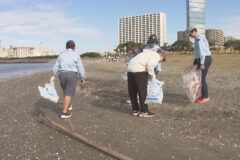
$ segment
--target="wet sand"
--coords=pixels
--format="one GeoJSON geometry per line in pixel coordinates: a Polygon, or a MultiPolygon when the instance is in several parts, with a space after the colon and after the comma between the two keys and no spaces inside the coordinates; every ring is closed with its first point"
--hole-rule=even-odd
{"type": "Polygon", "coordinates": [[[42,85],[49,80],[51,73],[49,72],[40,73],[29,76],[10,79],[0,81],[0,100],[1,104],[0,121],[0,160],[7,160],[20,159],[18,160],[37,159],[45,160],[66,159],[77,160],[81,159],[90,160],[99,160],[114,159],[86,145],[52,129],[36,122],[36,118],[43,112],[48,114],[55,122],[59,123],[68,128],[74,128],[76,132],[103,145],[107,146],[134,159],[143,160],[167,160],[171,159],[184,160],[203,160],[207,159],[216,160],[236,160],[240,159],[240,68],[240,55],[221,55],[213,57],[213,64],[210,69],[208,77],[209,93],[211,100],[205,104],[190,103],[183,92],[181,77],[181,73],[186,67],[192,63],[193,56],[169,56],[166,63],[163,66],[163,72],[160,73],[159,79],[165,81],[164,90],[164,99],[162,105],[150,105],[150,110],[158,115],[153,118],[142,118],[130,116],[131,106],[125,103],[128,98],[127,90],[127,86],[122,83],[121,75],[125,72],[126,66],[121,63],[109,63],[106,61],[84,61],[85,66],[88,76],[88,81],[84,87],[78,87],[76,94],[73,100],[73,116],[68,120],[61,120],[58,116],[62,109],[62,95],[58,80],[56,82],[57,90],[61,98],[59,104],[55,104],[41,98],[37,89],[38,85],[42,85]]]}

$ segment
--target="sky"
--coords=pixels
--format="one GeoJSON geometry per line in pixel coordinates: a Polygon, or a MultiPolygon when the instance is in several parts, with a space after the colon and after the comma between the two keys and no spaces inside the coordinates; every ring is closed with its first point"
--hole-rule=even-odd
{"type": "MultiPolygon", "coordinates": [[[[100,52],[112,50],[116,48],[118,44],[118,19],[122,17],[139,15],[158,12],[163,12],[167,14],[167,42],[170,44],[177,40],[177,31],[186,30],[186,0],[84,0],[0,0],[0,35],[1,45],[5,47],[9,47],[9,45],[18,46],[25,46],[42,47],[55,50],[57,52],[64,50],[66,41],[70,39],[75,40],[77,51],[81,53],[93,51],[100,51],[100,52]]],[[[240,12],[239,8],[240,4],[240,0],[206,0],[206,28],[211,28],[222,29],[226,36],[233,36],[240,39],[240,12]]]]}

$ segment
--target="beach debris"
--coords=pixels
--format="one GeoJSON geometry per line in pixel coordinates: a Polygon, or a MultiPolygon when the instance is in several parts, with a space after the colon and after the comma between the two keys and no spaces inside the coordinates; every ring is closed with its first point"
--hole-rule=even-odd
{"type": "Polygon", "coordinates": [[[41,115],[36,119],[37,121],[38,122],[46,125],[62,133],[67,135],[72,138],[80,141],[83,142],[88,145],[102,152],[106,153],[106,154],[111,156],[120,160],[133,160],[133,159],[127,156],[117,152],[111,149],[111,148],[112,147],[108,148],[104,146],[100,144],[102,143],[93,142],[95,141],[86,138],[79,134],[75,132],[71,129],[71,130],[53,121],[45,114],[44,114],[42,115],[41,115]]]}

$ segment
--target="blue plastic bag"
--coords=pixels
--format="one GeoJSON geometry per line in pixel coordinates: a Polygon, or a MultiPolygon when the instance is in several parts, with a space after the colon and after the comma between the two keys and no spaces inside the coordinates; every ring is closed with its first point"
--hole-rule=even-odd
{"type": "Polygon", "coordinates": [[[154,81],[150,81],[148,82],[147,91],[147,95],[146,99],[145,104],[153,103],[157,103],[162,104],[163,96],[163,92],[162,87],[164,83],[163,81],[156,80],[154,81]]]}

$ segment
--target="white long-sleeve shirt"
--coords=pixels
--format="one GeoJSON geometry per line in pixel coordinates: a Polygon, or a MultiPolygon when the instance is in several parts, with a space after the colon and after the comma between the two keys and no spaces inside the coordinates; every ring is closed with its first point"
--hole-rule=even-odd
{"type": "Polygon", "coordinates": [[[155,76],[154,68],[156,67],[160,60],[160,57],[158,53],[154,51],[149,50],[145,50],[141,53],[140,53],[133,58],[132,59],[129,63],[127,68],[128,72],[134,72],[132,73],[141,72],[148,72],[148,73],[150,76],[150,80],[152,80],[152,81],[156,79],[156,74],[155,76]]]}

